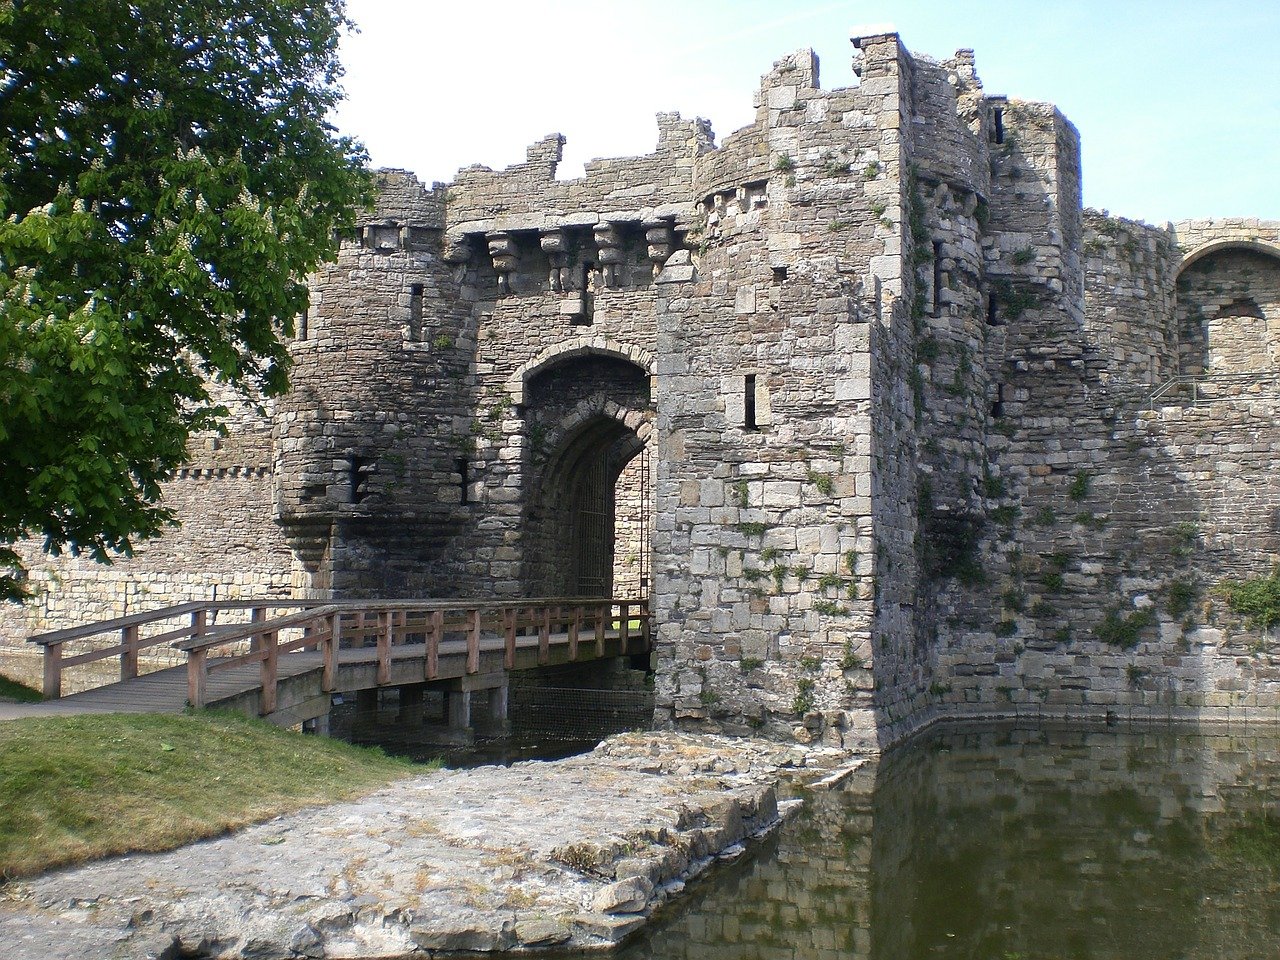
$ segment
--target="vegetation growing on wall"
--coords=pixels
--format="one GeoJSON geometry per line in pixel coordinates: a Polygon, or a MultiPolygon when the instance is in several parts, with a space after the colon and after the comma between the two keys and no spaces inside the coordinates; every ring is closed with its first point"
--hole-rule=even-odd
{"type": "Polygon", "coordinates": [[[1232,611],[1244,617],[1251,626],[1267,629],[1280,625],[1280,566],[1268,576],[1240,581],[1229,581],[1222,585],[1221,591],[1232,611]]]}
{"type": "Polygon", "coordinates": [[[1125,649],[1129,649],[1137,645],[1141,638],[1141,631],[1155,622],[1155,613],[1149,608],[1134,610],[1126,614],[1119,608],[1113,607],[1107,611],[1103,619],[1094,629],[1095,636],[1103,642],[1125,649]]]}

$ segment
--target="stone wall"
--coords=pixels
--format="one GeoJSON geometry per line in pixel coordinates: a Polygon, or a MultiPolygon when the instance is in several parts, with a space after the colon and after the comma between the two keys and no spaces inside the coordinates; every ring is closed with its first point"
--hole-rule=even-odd
{"type": "Polygon", "coordinates": [[[710,153],[699,162],[713,169],[696,181],[717,187],[700,201],[704,220],[689,274],[659,275],[658,429],[668,445],[658,464],[655,564],[659,722],[850,743],[874,739],[871,636],[874,613],[872,362],[877,331],[899,314],[902,165],[898,134],[903,107],[901,64],[907,56],[893,35],[862,40],[864,63],[860,86],[824,91],[817,84],[817,60],[806,50],[780,61],[761,83],[756,125],[725,143],[729,158],[710,153]],[[729,161],[741,162],[736,182],[729,161]]]}
{"type": "MultiPolygon", "coordinates": [[[[1025,360],[1006,357],[1000,369],[1007,385],[988,443],[993,463],[987,530],[978,552],[978,584],[943,595],[936,661],[939,713],[1038,717],[1084,715],[1157,720],[1230,721],[1246,716],[1276,720],[1278,696],[1274,638],[1231,615],[1220,592],[1226,579],[1267,575],[1280,555],[1273,522],[1277,505],[1273,473],[1277,393],[1273,374],[1258,373],[1246,381],[1179,383],[1178,316],[1194,296],[1216,296],[1204,282],[1175,279],[1189,241],[1176,234],[1092,213],[1087,219],[1085,324],[1079,332],[1043,327],[1042,306],[1019,317],[1025,360]]],[[[1234,301],[1247,288],[1267,305],[1272,283],[1265,263],[1249,272],[1231,265],[1242,257],[1229,248],[1190,265],[1228,258],[1220,273],[1234,301]]],[[[1253,354],[1252,327],[1218,338],[1224,355],[1253,354]]]]}

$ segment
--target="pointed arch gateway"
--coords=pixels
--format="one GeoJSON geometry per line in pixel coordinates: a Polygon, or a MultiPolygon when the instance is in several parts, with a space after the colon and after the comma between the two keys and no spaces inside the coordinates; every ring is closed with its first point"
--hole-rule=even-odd
{"type": "Polygon", "coordinates": [[[653,485],[647,449],[654,423],[647,369],[613,352],[573,352],[541,366],[524,384],[522,408],[526,431],[525,498],[525,583],[530,595],[573,596],[645,595],[648,588],[653,485]]]}

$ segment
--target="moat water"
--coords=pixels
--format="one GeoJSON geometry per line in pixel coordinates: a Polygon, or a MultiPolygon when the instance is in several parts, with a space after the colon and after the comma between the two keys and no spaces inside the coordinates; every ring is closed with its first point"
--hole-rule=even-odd
{"type": "Polygon", "coordinates": [[[625,960],[846,960],[1173,960],[1274,960],[1280,956],[1280,741],[1274,737],[1185,735],[1007,729],[933,735],[890,753],[879,766],[835,791],[812,794],[802,811],[750,857],[716,870],[618,955],[625,960]]]}

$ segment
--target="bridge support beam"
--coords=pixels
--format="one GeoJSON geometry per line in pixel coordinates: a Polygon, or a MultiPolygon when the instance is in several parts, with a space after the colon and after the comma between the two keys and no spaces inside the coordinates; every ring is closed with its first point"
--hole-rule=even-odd
{"type": "Polygon", "coordinates": [[[413,726],[420,726],[424,723],[425,711],[425,698],[426,688],[425,684],[408,684],[399,687],[399,712],[397,718],[398,723],[413,726]]]}
{"type": "Polygon", "coordinates": [[[505,734],[510,732],[510,726],[508,712],[508,698],[509,684],[505,680],[500,686],[489,689],[488,712],[488,721],[495,733],[505,734]]]}
{"type": "Polygon", "coordinates": [[[374,688],[356,690],[355,699],[355,721],[359,723],[363,722],[372,723],[376,722],[379,702],[379,690],[374,688]]]}
{"type": "Polygon", "coordinates": [[[471,690],[452,689],[445,692],[447,722],[450,732],[456,734],[471,734],[471,690]]]}

